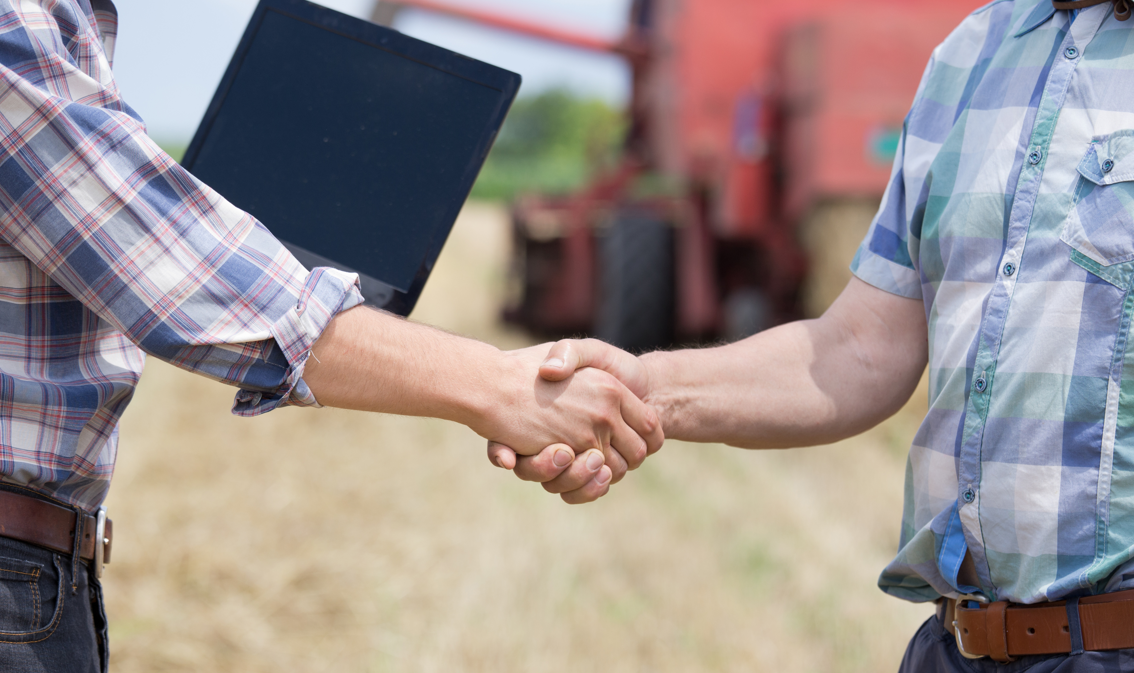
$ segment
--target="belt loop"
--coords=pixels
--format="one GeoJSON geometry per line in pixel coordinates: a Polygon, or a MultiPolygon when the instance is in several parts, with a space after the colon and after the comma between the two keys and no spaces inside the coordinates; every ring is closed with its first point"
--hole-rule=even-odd
{"type": "Polygon", "coordinates": [[[1066,599],[1066,612],[1068,621],[1071,640],[1071,656],[1084,653],[1084,647],[1079,608],[1080,597],[1066,599]]]}
{"type": "Polygon", "coordinates": [[[986,632],[990,658],[1000,663],[1006,663],[1014,660],[1008,655],[1006,612],[1008,605],[1007,601],[998,601],[989,604],[986,610],[986,632]]]}
{"type": "Polygon", "coordinates": [[[76,506],[72,508],[75,514],[75,520],[73,536],[72,565],[72,594],[77,594],[78,573],[81,560],[81,554],[84,531],[85,517],[82,509],[76,506]]]}

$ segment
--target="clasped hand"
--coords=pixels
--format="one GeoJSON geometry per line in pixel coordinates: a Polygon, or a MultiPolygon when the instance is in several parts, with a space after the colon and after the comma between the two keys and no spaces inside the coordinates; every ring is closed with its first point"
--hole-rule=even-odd
{"type": "Polygon", "coordinates": [[[664,437],[657,412],[646,403],[649,390],[649,373],[638,358],[598,340],[561,340],[548,351],[545,345],[513,352],[514,357],[526,360],[546,353],[539,368],[540,381],[536,383],[536,398],[541,407],[555,410],[559,415],[547,430],[557,435],[553,442],[542,446],[526,435],[522,445],[499,435],[486,435],[497,439],[488,443],[488,458],[497,466],[514,472],[520,479],[541,483],[547,492],[559,494],[569,504],[591,502],[605,495],[609,488],[661,447],[664,437]]]}

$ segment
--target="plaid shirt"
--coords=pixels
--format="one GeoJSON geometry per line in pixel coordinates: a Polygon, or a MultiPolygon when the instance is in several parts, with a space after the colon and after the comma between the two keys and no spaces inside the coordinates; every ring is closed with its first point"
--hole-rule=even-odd
{"type": "Polygon", "coordinates": [[[894,172],[880,211],[851,266],[858,277],[886,291],[923,301],[929,328],[930,408],[910,450],[900,550],[879,580],[884,591],[915,601],[979,590],[992,599],[1035,602],[1129,587],[1134,579],[1134,369],[1134,76],[1134,21],[1117,22],[1108,3],[1081,10],[1073,22],[1049,0],[999,0],[972,14],[933,54],[907,121],[894,172]],[[967,549],[975,561],[980,587],[959,586],[956,575],[967,549]]]}
{"type": "Polygon", "coordinates": [[[316,405],[301,377],[311,346],[335,314],[362,302],[355,276],[326,268],[307,272],[261,224],[184,171],[147,137],[142,121],[122,100],[110,70],[117,16],[109,0],[0,0],[0,478],[92,511],[104,500],[115,461],[118,423],[141,375],[145,352],[186,369],[239,387],[233,413],[252,416],[282,405],[316,405]]]}

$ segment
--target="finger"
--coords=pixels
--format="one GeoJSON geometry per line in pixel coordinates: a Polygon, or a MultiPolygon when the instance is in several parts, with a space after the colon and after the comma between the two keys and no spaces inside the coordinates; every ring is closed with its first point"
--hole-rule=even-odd
{"type": "Polygon", "coordinates": [[[516,465],[516,453],[509,447],[493,441],[489,441],[487,447],[487,452],[489,460],[496,466],[506,470],[512,470],[516,465]]]}
{"type": "Polygon", "coordinates": [[[609,467],[612,473],[612,483],[617,483],[622,479],[630,468],[627,461],[623,456],[619,450],[609,443],[604,447],[603,452],[606,466],[609,467]]]}
{"type": "Polygon", "coordinates": [[[622,418],[626,425],[644,441],[646,448],[646,452],[642,459],[660,449],[664,441],[664,433],[656,411],[649,405],[643,402],[634,395],[632,391],[627,390],[621,397],[620,408],[622,418]]]}
{"type": "Polygon", "coordinates": [[[579,489],[561,494],[561,498],[568,504],[580,504],[594,501],[606,494],[613,482],[612,474],[608,467],[604,466],[592,480],[579,489]]]}
{"type": "Polygon", "coordinates": [[[569,467],[557,477],[542,484],[544,489],[550,493],[559,494],[580,489],[593,479],[605,465],[605,458],[603,452],[596,449],[591,449],[577,456],[569,467]]]}
{"type": "Polygon", "coordinates": [[[544,483],[553,480],[570,467],[575,459],[575,452],[565,444],[555,444],[544,449],[539,453],[532,456],[521,456],[517,458],[514,472],[521,480],[544,483]]]}
{"type": "MultiPolygon", "coordinates": [[[[637,469],[643,462],[648,454],[648,448],[646,443],[636,432],[623,422],[618,422],[611,430],[610,450],[621,459],[627,470],[637,469]]],[[[608,459],[607,464],[615,470],[616,482],[621,479],[621,474],[615,469],[615,465],[608,459]]]]}

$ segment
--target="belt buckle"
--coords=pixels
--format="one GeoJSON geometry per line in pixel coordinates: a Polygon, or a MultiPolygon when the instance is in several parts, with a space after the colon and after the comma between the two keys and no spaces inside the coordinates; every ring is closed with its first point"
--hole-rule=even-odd
{"type": "Polygon", "coordinates": [[[977,655],[968,653],[964,647],[962,639],[962,630],[957,623],[956,617],[962,604],[969,601],[985,604],[989,604],[989,599],[983,595],[977,594],[963,594],[956,599],[954,605],[954,618],[953,625],[955,637],[959,653],[967,659],[974,660],[985,658],[988,655],[977,655]]]}
{"type": "Polygon", "coordinates": [[[96,578],[101,578],[103,573],[105,553],[105,548],[107,541],[105,534],[107,515],[106,507],[100,506],[97,514],[95,535],[94,558],[94,570],[96,578]]]}

